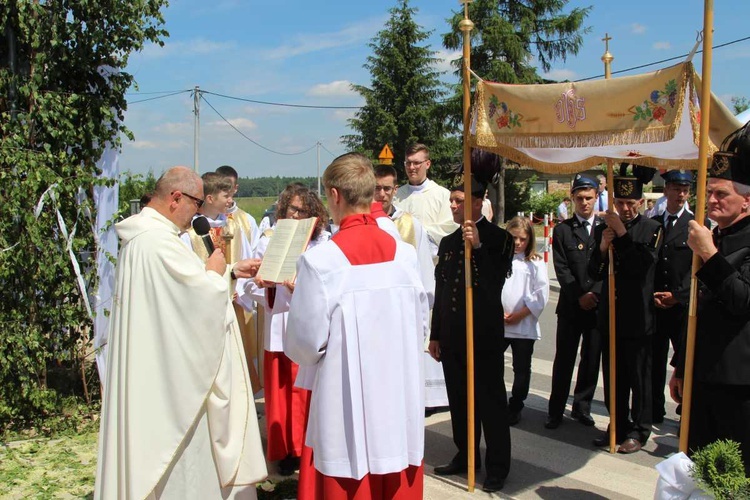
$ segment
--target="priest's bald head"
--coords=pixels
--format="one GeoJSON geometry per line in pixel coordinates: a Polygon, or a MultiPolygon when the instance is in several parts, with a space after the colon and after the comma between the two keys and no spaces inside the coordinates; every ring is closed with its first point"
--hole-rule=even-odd
{"type": "Polygon", "coordinates": [[[328,201],[329,211],[335,224],[339,224],[340,220],[346,216],[358,213],[370,213],[370,208],[376,183],[371,161],[365,156],[359,153],[347,153],[336,158],[325,170],[322,179],[328,201]]]}
{"type": "Polygon", "coordinates": [[[149,206],[171,221],[182,230],[188,229],[193,218],[203,203],[203,184],[200,176],[190,168],[183,166],[175,166],[166,171],[157,181],[153,197],[149,206]]]}

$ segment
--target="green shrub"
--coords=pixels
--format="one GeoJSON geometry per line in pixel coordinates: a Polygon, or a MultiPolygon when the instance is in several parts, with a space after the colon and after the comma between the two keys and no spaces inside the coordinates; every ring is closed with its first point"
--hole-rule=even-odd
{"type": "Polygon", "coordinates": [[[568,194],[564,191],[551,192],[553,193],[541,192],[532,192],[525,207],[524,212],[529,213],[533,213],[535,217],[535,222],[539,219],[543,219],[544,215],[551,213],[556,214],[556,210],[559,205],[568,194]]]}
{"type": "Polygon", "coordinates": [[[712,494],[718,499],[750,499],[750,479],[745,477],[745,471],[738,442],[728,440],[717,440],[694,453],[692,457],[694,464],[691,470],[691,475],[698,483],[701,488],[712,494]]]}

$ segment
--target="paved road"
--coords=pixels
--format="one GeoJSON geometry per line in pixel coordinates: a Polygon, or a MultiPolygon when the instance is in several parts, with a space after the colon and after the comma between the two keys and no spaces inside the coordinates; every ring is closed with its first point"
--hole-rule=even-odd
{"type": "MultiPolygon", "coordinates": [[[[510,475],[502,492],[494,495],[483,493],[480,488],[484,477],[482,470],[476,473],[477,488],[472,496],[466,492],[466,475],[446,478],[435,476],[432,472],[434,466],[448,462],[456,451],[451,439],[450,420],[447,412],[434,415],[427,419],[425,459],[425,499],[469,498],[568,499],[641,499],[652,498],[658,475],[653,466],[677,450],[678,444],[676,436],[678,425],[675,413],[675,406],[668,397],[667,418],[663,424],[655,425],[652,437],[642,451],[632,455],[610,455],[607,450],[594,448],[591,441],[603,432],[608,422],[608,417],[604,403],[601,377],[592,412],[597,424],[595,428],[586,427],[569,418],[569,407],[563,424],[556,430],[544,429],[554,355],[556,318],[554,311],[559,293],[553,291],[541,319],[542,339],[536,344],[532,368],[531,390],[520,423],[511,429],[512,439],[512,463],[510,475]]],[[[512,369],[509,350],[505,357],[505,378],[508,391],[512,382],[512,369]]],[[[550,275],[555,275],[550,262],[550,275]]]]}
{"type": "MultiPolygon", "coordinates": [[[[472,495],[466,492],[466,476],[439,477],[434,475],[433,470],[435,466],[447,463],[455,454],[448,411],[432,415],[426,421],[425,456],[425,499],[500,498],[564,500],[625,499],[652,499],[658,475],[654,466],[669,455],[676,452],[678,447],[675,405],[667,395],[667,418],[663,424],[655,425],[651,438],[642,451],[632,455],[609,454],[607,450],[593,447],[592,440],[602,434],[608,424],[608,417],[604,403],[601,377],[592,410],[597,427],[586,427],[569,418],[569,405],[562,425],[556,430],[544,429],[551,381],[552,365],[554,361],[556,317],[554,313],[558,297],[559,286],[554,278],[554,271],[551,261],[548,266],[551,285],[550,299],[541,317],[542,339],[536,343],[532,367],[531,389],[519,424],[511,428],[512,450],[512,462],[510,475],[502,492],[490,494],[481,491],[484,474],[480,470],[476,476],[476,490],[472,495]]],[[[505,378],[508,392],[513,381],[510,349],[505,356],[505,378]]],[[[272,463],[269,467],[273,479],[281,479],[275,472],[275,467],[272,463]]],[[[263,413],[263,399],[256,402],[263,413]]],[[[261,421],[261,429],[265,435],[265,423],[261,421]]],[[[484,454],[484,443],[480,450],[484,454]]]]}

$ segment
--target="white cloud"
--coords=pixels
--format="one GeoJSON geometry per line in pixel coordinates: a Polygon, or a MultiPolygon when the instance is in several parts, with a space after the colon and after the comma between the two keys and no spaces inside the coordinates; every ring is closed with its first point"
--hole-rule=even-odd
{"type": "Polygon", "coordinates": [[[348,26],[336,32],[329,33],[301,34],[297,35],[288,43],[272,49],[261,51],[260,57],[270,60],[279,60],[329,49],[358,44],[370,39],[383,27],[384,18],[377,18],[368,20],[348,26]]]}
{"type": "Polygon", "coordinates": [[[568,69],[553,69],[543,75],[544,77],[551,80],[562,81],[568,80],[572,81],[579,77],[576,72],[568,69]]]}
{"type": "Polygon", "coordinates": [[[157,150],[178,149],[186,147],[187,144],[183,141],[156,141],[136,140],[127,144],[136,150],[157,150]]]}
{"type": "Polygon", "coordinates": [[[183,122],[166,122],[153,127],[153,131],[162,133],[167,134],[178,135],[183,134],[193,129],[193,123],[183,122]]]}
{"type": "Polygon", "coordinates": [[[329,83],[317,84],[310,88],[306,93],[308,96],[327,97],[344,97],[355,96],[359,95],[355,91],[351,89],[351,82],[347,80],[338,80],[329,83]]]}
{"type": "Polygon", "coordinates": [[[435,56],[438,60],[435,65],[435,69],[438,71],[451,74],[456,71],[456,68],[452,65],[452,61],[461,57],[463,52],[457,50],[455,51],[450,51],[442,49],[435,52],[435,56]]]}
{"type": "Polygon", "coordinates": [[[647,28],[645,27],[647,26],[638,23],[634,23],[630,25],[631,29],[631,33],[640,35],[645,33],[647,28]]]}
{"type": "Polygon", "coordinates": [[[151,141],[144,141],[136,140],[129,144],[134,148],[137,149],[156,149],[160,146],[155,142],[151,141]]]}
{"type": "Polygon", "coordinates": [[[672,43],[664,41],[660,41],[662,42],[656,42],[653,44],[653,48],[657,50],[668,50],[672,48],[671,44],[672,43]]]}
{"type": "Polygon", "coordinates": [[[346,123],[350,119],[355,117],[356,110],[335,110],[332,115],[334,120],[346,123]]]}
{"type": "Polygon", "coordinates": [[[240,118],[227,118],[228,123],[222,120],[209,122],[206,126],[221,127],[228,127],[230,123],[234,128],[241,129],[252,130],[257,128],[257,124],[250,120],[246,118],[238,117],[240,118]]]}
{"type": "Polygon", "coordinates": [[[157,44],[150,43],[145,46],[141,53],[142,57],[149,59],[156,59],[180,55],[196,55],[215,54],[221,52],[232,50],[236,48],[236,42],[224,42],[214,41],[203,38],[181,41],[174,41],[167,39],[164,46],[160,46],[157,44]]]}

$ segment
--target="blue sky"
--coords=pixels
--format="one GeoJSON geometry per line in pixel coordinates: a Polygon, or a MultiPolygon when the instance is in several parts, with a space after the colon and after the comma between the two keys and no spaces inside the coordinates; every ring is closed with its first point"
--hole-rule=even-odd
{"type": "MultiPolygon", "coordinates": [[[[248,99],[283,103],[346,107],[361,105],[363,101],[348,88],[350,83],[369,85],[369,73],[362,67],[370,53],[369,42],[383,26],[396,0],[347,1],[255,0],[174,0],[164,13],[169,34],[164,47],[150,46],[130,58],[128,69],[134,75],[139,88],[131,90],[125,124],[136,134],[134,143],[124,138],[119,168],[143,174],[151,169],[157,176],[170,165],[193,165],[193,100],[188,93],[142,102],[137,101],[161,96],[153,92],[182,91],[199,85],[202,90],[248,99]]],[[[205,102],[201,102],[199,171],[210,171],[223,164],[233,165],[242,176],[317,176],[319,151],[321,171],[336,156],[346,151],[338,138],[351,132],[346,122],[355,111],[344,109],[304,109],[254,104],[205,94],[205,99],[246,136],[280,155],[260,148],[232,129],[205,102]]],[[[703,0],[624,1],[572,0],[569,7],[594,5],[585,25],[592,27],[578,56],[554,63],[548,78],[573,80],[601,74],[604,32],[609,32],[614,71],[689,53],[703,24],[703,0]]],[[[728,103],[731,96],[750,96],[750,39],[713,51],[712,91],[728,103]]],[[[440,38],[448,29],[446,19],[461,8],[457,0],[411,0],[410,5],[418,10],[416,20],[424,29],[433,32],[429,42],[442,61],[438,69],[451,71],[448,62],[460,55],[443,49],[440,38]]],[[[716,1],[714,45],[750,36],[750,1],[716,1]]],[[[627,74],[656,70],[663,64],[627,74]]],[[[701,55],[697,55],[694,62],[701,71],[701,55]]],[[[450,72],[445,74],[446,81],[456,81],[450,72]]]]}

